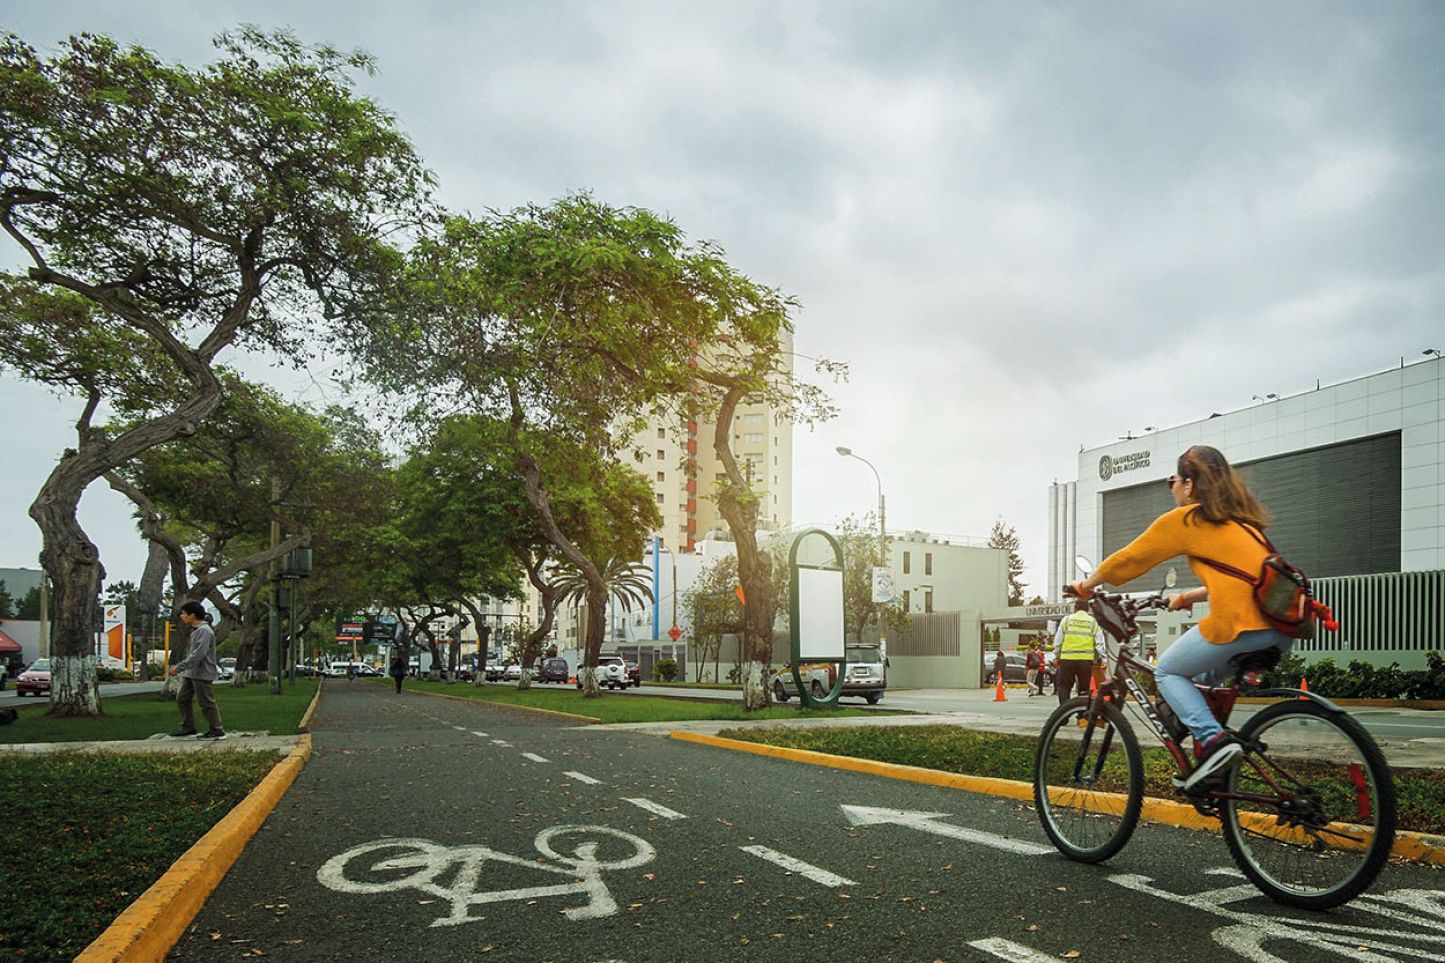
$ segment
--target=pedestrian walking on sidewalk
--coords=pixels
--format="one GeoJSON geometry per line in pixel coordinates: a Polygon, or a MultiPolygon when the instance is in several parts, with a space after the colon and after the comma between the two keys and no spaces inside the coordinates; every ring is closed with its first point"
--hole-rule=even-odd
{"type": "Polygon", "coordinates": [[[199,701],[202,713],[208,724],[208,729],[200,738],[217,740],[226,738],[213,688],[218,672],[215,637],[210,625],[210,616],[200,602],[192,600],[185,603],[180,610],[180,619],[191,631],[187,653],[183,660],[170,670],[170,675],[180,675],[180,682],[176,697],[177,706],[181,716],[179,732],[172,734],[177,737],[187,737],[197,735],[192,705],[193,700],[199,701]]]}
{"type": "Polygon", "coordinates": [[[1025,659],[1026,673],[1028,688],[1028,696],[1042,695],[1042,674],[1044,666],[1044,658],[1041,644],[1036,640],[1031,643],[1025,659]]]}
{"type": "Polygon", "coordinates": [[[389,673],[395,681],[396,693],[401,694],[403,681],[407,674],[408,664],[404,654],[399,648],[393,652],[389,667],[389,673]]]}
{"type": "Polygon", "coordinates": [[[1006,656],[1001,648],[996,651],[994,662],[994,673],[996,684],[1005,681],[1005,671],[1007,664],[1006,656]]]}
{"type": "Polygon", "coordinates": [[[1087,600],[1080,599],[1075,601],[1075,611],[1060,622],[1054,638],[1054,648],[1056,671],[1055,688],[1059,704],[1063,704],[1071,698],[1076,687],[1079,695],[1088,695],[1091,672],[1096,660],[1104,650],[1103,633],[1090,611],[1087,600]]]}

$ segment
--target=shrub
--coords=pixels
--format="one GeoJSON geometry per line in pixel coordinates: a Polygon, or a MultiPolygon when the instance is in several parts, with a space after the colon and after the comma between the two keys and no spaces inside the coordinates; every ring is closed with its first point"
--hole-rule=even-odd
{"type": "Polygon", "coordinates": [[[671,682],[677,677],[678,665],[674,659],[666,658],[655,661],[652,670],[652,677],[654,681],[671,682]]]}
{"type": "Polygon", "coordinates": [[[1426,653],[1427,668],[1422,670],[1403,670],[1397,662],[1384,667],[1352,659],[1344,669],[1328,658],[1308,664],[1303,657],[1295,653],[1286,654],[1276,668],[1263,676],[1262,687],[1298,687],[1301,677],[1307,678],[1310,692],[1332,698],[1424,699],[1445,699],[1445,661],[1437,651],[1426,653]]]}

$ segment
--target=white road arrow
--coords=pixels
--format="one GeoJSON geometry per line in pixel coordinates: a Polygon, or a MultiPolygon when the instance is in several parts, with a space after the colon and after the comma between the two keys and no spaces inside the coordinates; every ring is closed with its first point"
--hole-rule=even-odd
{"type": "Polygon", "coordinates": [[[1056,851],[1051,846],[1014,839],[972,829],[933,821],[950,814],[843,805],[841,809],[851,826],[862,826],[888,824],[899,825],[937,835],[991,847],[1021,855],[1040,855],[1056,851]]]}

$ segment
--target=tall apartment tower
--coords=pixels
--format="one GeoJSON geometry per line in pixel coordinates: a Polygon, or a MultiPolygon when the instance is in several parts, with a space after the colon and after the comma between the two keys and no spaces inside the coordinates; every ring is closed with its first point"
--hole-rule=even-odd
{"type": "MultiPolygon", "coordinates": [[[[726,474],[714,450],[715,419],[655,418],[631,442],[633,466],[651,482],[663,524],[657,533],[668,548],[690,552],[709,532],[727,532],[728,525],[717,509],[714,493],[726,474]]],[[[792,489],[793,423],[778,420],[771,404],[740,403],[733,418],[731,448],[745,477],[750,479],[759,497],[759,526],[773,531],[790,527],[792,516],[792,489]]]]}

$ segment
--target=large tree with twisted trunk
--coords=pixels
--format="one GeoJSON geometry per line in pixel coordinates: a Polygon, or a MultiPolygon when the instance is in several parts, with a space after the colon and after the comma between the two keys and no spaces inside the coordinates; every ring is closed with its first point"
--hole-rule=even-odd
{"type": "Polygon", "coordinates": [[[226,347],[269,348],[294,356],[327,320],[368,299],[397,259],[384,237],[420,209],[429,178],[389,115],[353,90],[352,75],[373,66],[365,55],[303,45],[289,34],[244,30],[218,38],[219,59],[199,69],[165,62],[147,50],[88,35],[72,37],[47,58],[13,35],[0,39],[0,227],[29,266],[26,274],[0,273],[9,327],[25,346],[50,345],[62,358],[41,358],[0,336],[0,358],[7,367],[79,394],[85,401],[74,448],[65,451],[29,511],[43,533],[42,565],[55,584],[52,713],[87,715],[101,711],[90,638],[102,571],[98,550],[76,520],[76,505],[88,484],[155,445],[194,431],[219,403],[221,388],[212,364],[226,347]],[[109,386],[86,372],[115,366],[107,344],[129,351],[130,379],[177,382],[183,390],[152,399],[147,416],[113,437],[91,422],[109,386]],[[78,378],[55,378],[61,367],[82,372],[78,378]]]}

